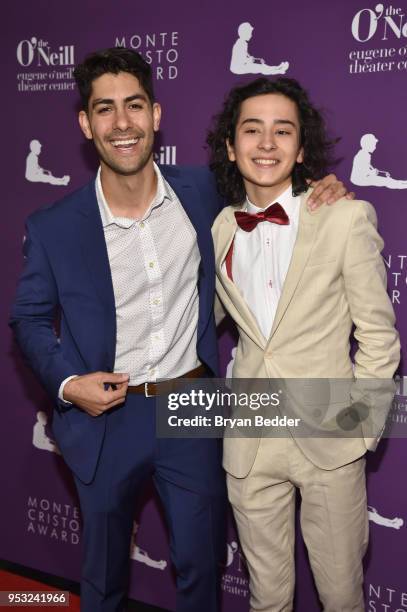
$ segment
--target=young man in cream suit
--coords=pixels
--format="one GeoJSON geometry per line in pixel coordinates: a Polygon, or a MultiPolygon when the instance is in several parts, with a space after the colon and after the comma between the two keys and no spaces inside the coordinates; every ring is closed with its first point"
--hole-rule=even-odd
{"type": "Polygon", "coordinates": [[[295,488],[301,489],[301,527],[323,609],[331,612],[364,610],[362,561],[369,536],[365,480],[365,452],[376,447],[393,391],[392,378],[399,361],[399,343],[392,306],[386,292],[386,275],[380,252],[384,244],[376,230],[376,216],[372,205],[358,200],[309,211],[307,180],[319,178],[329,163],[332,144],[326,138],[323,120],[297,82],[283,77],[273,82],[264,77],[231,91],[208,139],[212,152],[212,165],[221,191],[232,205],[222,210],[213,227],[215,247],[218,297],[239,328],[239,341],[233,372],[234,378],[307,379],[295,410],[307,420],[322,413],[315,391],[325,381],[331,394],[325,407],[330,416],[331,438],[323,432],[317,437],[296,436],[293,430],[282,437],[271,437],[264,431],[257,437],[225,438],[223,463],[227,472],[228,490],[250,574],[252,612],[270,612],[292,610],[294,586],[294,528],[295,488]],[[351,330],[354,323],[358,348],[353,369],[349,354],[351,330]],[[335,387],[335,378],[349,383],[335,387]]]}

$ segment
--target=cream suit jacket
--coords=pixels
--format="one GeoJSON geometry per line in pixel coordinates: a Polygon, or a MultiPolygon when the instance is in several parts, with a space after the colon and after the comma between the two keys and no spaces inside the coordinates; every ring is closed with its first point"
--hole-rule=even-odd
{"type": "MultiPolygon", "coordinates": [[[[383,242],[376,230],[376,213],[369,203],[361,201],[340,201],[330,206],[324,206],[311,213],[305,206],[311,190],[301,196],[298,234],[269,339],[263,338],[255,319],[236,286],[223,271],[222,266],[237,228],[234,212],[242,207],[226,207],[216,219],[212,230],[216,255],[217,294],[226,310],[236,323],[240,335],[233,370],[233,378],[296,379],[348,379],[350,384],[331,401],[338,412],[362,398],[374,412],[379,397],[382,412],[385,403],[385,415],[378,418],[377,432],[364,434],[364,423],[359,424],[350,438],[294,437],[302,452],[319,468],[330,470],[351,462],[376,447],[394,390],[392,378],[399,362],[399,342],[392,305],[386,291],[386,273],[381,254],[383,242]],[[354,323],[358,346],[354,369],[349,355],[351,330],[354,323]]],[[[235,477],[246,477],[254,463],[260,438],[224,438],[224,468],[235,477]]],[[[302,408],[305,417],[313,407],[306,400],[302,408]]]]}

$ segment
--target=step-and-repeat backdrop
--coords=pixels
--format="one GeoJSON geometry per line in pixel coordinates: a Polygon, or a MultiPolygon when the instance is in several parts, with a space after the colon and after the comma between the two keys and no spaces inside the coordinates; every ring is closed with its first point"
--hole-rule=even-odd
{"type": "MultiPolygon", "coordinates": [[[[80,573],[81,537],[80,515],[71,478],[52,439],[50,403],[15,349],[6,322],[22,260],[21,251],[25,217],[38,207],[58,199],[88,181],[95,174],[96,160],[91,147],[82,137],[76,120],[78,98],[72,75],[74,65],[92,50],[121,44],[141,52],[152,66],[157,96],[163,107],[162,129],[156,149],[157,160],[163,163],[206,164],[205,136],[212,116],[219,110],[225,94],[235,84],[287,68],[286,75],[300,80],[318,106],[325,109],[332,134],[342,137],[336,152],[342,160],[335,172],[358,197],[374,203],[385,242],[384,258],[388,270],[389,290],[404,348],[407,343],[407,247],[405,238],[407,223],[407,1],[401,0],[376,4],[367,0],[347,0],[339,4],[322,0],[274,2],[260,0],[250,5],[245,1],[200,3],[177,0],[138,0],[53,2],[38,0],[3,6],[2,58],[3,129],[3,190],[1,256],[2,265],[1,336],[2,407],[1,416],[1,558],[76,580],[80,573]]],[[[371,539],[366,561],[366,606],[369,611],[407,611],[407,490],[405,485],[407,442],[401,438],[382,441],[379,450],[368,458],[368,480],[371,539]]],[[[151,489],[136,512],[131,550],[132,567],[131,596],[174,610],[174,582],[162,513],[151,489]]],[[[231,520],[222,586],[225,612],[248,611],[248,579],[238,540],[231,520]]],[[[310,611],[319,609],[302,541],[297,537],[297,609],[310,611]]],[[[407,423],[406,390],[402,377],[391,417],[400,432],[407,423]]],[[[226,332],[220,339],[224,373],[233,358],[234,335],[226,332]]]]}

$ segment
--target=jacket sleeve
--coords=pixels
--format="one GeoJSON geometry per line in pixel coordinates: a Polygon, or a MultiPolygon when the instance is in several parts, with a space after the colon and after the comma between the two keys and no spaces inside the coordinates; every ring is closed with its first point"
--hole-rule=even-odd
{"type": "Polygon", "coordinates": [[[383,242],[376,229],[376,213],[370,204],[363,202],[355,209],[348,237],[343,270],[345,287],[352,319],[355,326],[354,336],[359,346],[355,354],[355,364],[354,373],[356,379],[352,389],[352,405],[365,406],[362,418],[362,427],[368,449],[375,446],[385,424],[387,415],[395,390],[393,376],[399,364],[400,354],[399,336],[395,328],[395,317],[392,305],[386,290],[386,272],[381,253],[383,242]]]}
{"type": "Polygon", "coordinates": [[[55,327],[56,317],[59,306],[57,286],[46,252],[35,230],[34,225],[29,219],[26,226],[26,238],[23,246],[24,262],[24,267],[17,289],[16,298],[11,312],[10,325],[14,332],[15,337],[27,361],[50,395],[62,409],[66,405],[58,400],[58,392],[61,382],[66,378],[77,373],[74,369],[64,358],[55,327]]]}

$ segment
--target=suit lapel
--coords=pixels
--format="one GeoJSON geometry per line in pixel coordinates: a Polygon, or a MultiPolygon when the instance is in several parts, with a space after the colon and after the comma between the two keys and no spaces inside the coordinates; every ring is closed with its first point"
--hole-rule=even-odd
{"type": "Polygon", "coordinates": [[[116,339],[116,316],[115,301],[110,267],[104,233],[95,191],[95,183],[91,182],[83,193],[83,198],[79,203],[78,210],[78,230],[84,263],[88,270],[89,280],[94,286],[100,300],[104,304],[109,326],[105,326],[106,320],[102,321],[104,326],[101,330],[101,336],[107,339],[110,367],[114,368],[116,339]]]}
{"type": "Polygon", "coordinates": [[[318,220],[318,210],[313,213],[308,212],[306,202],[311,192],[309,191],[301,197],[299,223],[297,239],[294,247],[290,264],[279,301],[270,336],[269,343],[279,326],[292,299],[306,265],[315,239],[318,220]]]}
{"type": "Polygon", "coordinates": [[[185,175],[175,168],[161,168],[162,172],[176,194],[180,202],[188,216],[197,234],[197,241],[201,259],[199,270],[199,280],[198,284],[199,298],[199,312],[197,336],[199,340],[206,327],[208,319],[212,311],[215,284],[214,265],[214,252],[209,218],[205,213],[205,203],[201,201],[201,196],[194,182],[185,177],[185,175]]]}
{"type": "Polygon", "coordinates": [[[218,279],[231,302],[233,309],[233,318],[239,327],[243,329],[248,336],[263,349],[266,343],[255,318],[234,282],[222,271],[224,261],[234,238],[237,226],[234,214],[235,209],[228,209],[223,220],[218,229],[217,243],[220,247],[219,251],[216,258],[216,266],[218,279]]]}

